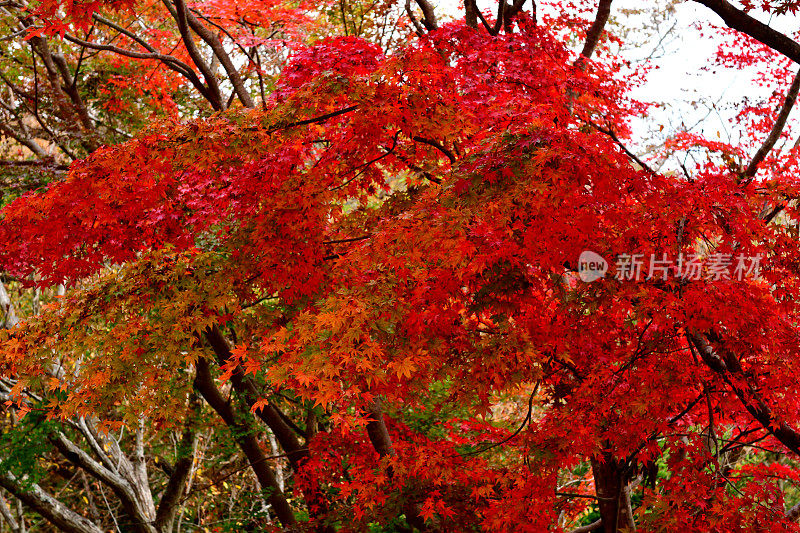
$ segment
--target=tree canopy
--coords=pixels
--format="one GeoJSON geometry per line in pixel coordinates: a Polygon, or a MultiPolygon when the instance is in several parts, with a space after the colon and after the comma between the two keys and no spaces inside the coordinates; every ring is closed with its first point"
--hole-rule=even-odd
{"type": "Polygon", "coordinates": [[[800,42],[760,21],[794,16],[798,2],[698,1],[720,68],[754,68],[764,92],[739,105],[735,120],[743,135],[735,142],[683,127],[646,154],[635,153],[632,124],[660,104],[631,96],[646,81],[651,63],[631,64],[622,49],[649,46],[658,35],[635,35],[611,1],[505,2],[484,10],[472,0],[451,20],[431,3],[263,1],[63,2],[0,1],[0,107],[2,210],[0,214],[1,398],[5,402],[0,443],[0,509],[3,527],[22,532],[32,520],[67,532],[282,531],[708,532],[800,530],[800,404],[797,400],[800,306],[798,130],[790,117],[800,86],[800,42]]]}

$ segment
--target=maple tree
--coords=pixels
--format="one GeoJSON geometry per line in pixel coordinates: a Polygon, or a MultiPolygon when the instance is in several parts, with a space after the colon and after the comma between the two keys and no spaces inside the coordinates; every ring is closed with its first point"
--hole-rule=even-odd
{"type": "MultiPolygon", "coordinates": [[[[0,265],[25,297],[13,309],[5,288],[0,292],[7,328],[0,333],[1,395],[7,408],[0,487],[63,531],[173,531],[189,506],[201,527],[204,512],[237,528],[331,531],[795,531],[800,513],[800,405],[795,400],[798,355],[797,144],[789,116],[800,89],[800,43],[753,18],[754,9],[778,15],[796,11],[796,1],[737,6],[722,0],[697,1],[721,17],[719,64],[759,66],[759,81],[775,88],[767,99],[742,106],[737,118],[749,135],[736,144],[684,131],[671,136],[658,158],[703,153],[696,165],[665,172],[627,148],[632,119],[649,111],[628,93],[648,69],[633,69],[613,51],[622,39],[607,30],[613,2],[560,2],[555,10],[502,0],[493,14],[466,0],[463,20],[443,23],[430,3],[198,3],[162,3],[113,2],[14,4],[3,15],[28,46],[9,48],[15,70],[2,131],[35,159],[6,161],[7,167],[40,169],[49,186],[17,197],[2,209],[0,265]],[[586,283],[578,257],[587,250],[603,256],[705,259],[703,275],[693,278],[671,265],[644,278],[626,275],[618,263],[605,278],[586,283]],[[218,459],[206,490],[249,491],[261,509],[209,500],[188,486],[197,475],[199,440],[218,459]],[[749,276],[728,275],[712,261],[747,260],[749,276]],[[98,80],[93,88],[75,80],[85,60],[98,80]],[[85,480],[77,492],[53,477],[59,472],[85,480]],[[87,503],[112,492],[116,511],[87,503]],[[273,46],[277,30],[291,51],[273,46]]],[[[0,498],[3,519],[18,530],[11,508],[0,498]]]]}

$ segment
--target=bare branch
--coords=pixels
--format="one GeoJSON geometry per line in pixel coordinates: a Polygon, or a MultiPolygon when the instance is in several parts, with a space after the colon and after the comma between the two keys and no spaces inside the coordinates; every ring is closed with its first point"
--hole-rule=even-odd
{"type": "Polygon", "coordinates": [[[428,32],[436,30],[438,25],[433,6],[426,0],[415,0],[420,9],[422,10],[423,16],[421,24],[414,14],[411,5],[410,0],[406,0],[405,9],[412,23],[415,27],[417,34],[421,36],[428,32]]]}
{"type": "MultiPolygon", "coordinates": [[[[41,146],[33,139],[27,136],[18,133],[4,124],[0,123],[0,132],[14,139],[27,148],[37,156],[41,158],[46,158],[47,154],[41,146]]],[[[24,128],[24,123],[20,122],[20,123],[24,128]]]]}
{"type": "Polygon", "coordinates": [[[495,24],[493,28],[492,35],[498,34],[501,27],[504,19],[506,3],[505,0],[499,0],[498,5],[498,9],[495,24]]]}
{"type": "Polygon", "coordinates": [[[152,506],[152,498],[150,498],[150,506],[137,493],[133,485],[121,475],[111,471],[95,460],[62,433],[58,433],[52,441],[61,454],[71,462],[87,471],[91,475],[109,486],[119,498],[127,512],[136,520],[138,530],[144,533],[156,533],[151,523],[155,517],[148,507],[152,506]]]}
{"type": "Polygon", "coordinates": [[[106,452],[105,450],[110,447],[103,447],[98,440],[101,436],[97,434],[97,433],[91,425],[92,424],[82,417],[72,426],[79,430],[88,444],[90,448],[109,471],[119,474],[119,470],[106,452]]]}
{"type": "Polygon", "coordinates": [[[421,36],[425,34],[425,29],[423,25],[419,21],[416,17],[411,7],[411,0],[406,0],[405,7],[406,12],[408,16],[415,28],[417,35],[421,36]]]}
{"type": "Polygon", "coordinates": [[[0,513],[4,519],[11,529],[13,533],[21,533],[21,529],[19,524],[12,514],[11,510],[6,502],[4,497],[0,494],[0,513]]]}
{"type": "Polygon", "coordinates": [[[159,52],[146,41],[134,33],[123,27],[95,13],[92,16],[94,20],[103,24],[115,30],[128,37],[141,46],[150,52],[156,54],[159,52]]]}
{"type": "MultiPolygon", "coordinates": [[[[51,52],[46,38],[38,35],[29,39],[32,50],[42,58],[50,85],[62,110],[75,115],[85,134],[80,141],[86,150],[91,152],[100,145],[93,135],[95,127],[93,122],[89,116],[88,111],[74,83],[72,75],[69,71],[65,58],[60,54],[51,52]]],[[[25,25],[30,27],[30,23],[25,25]]]]}
{"type": "Polygon", "coordinates": [[[476,10],[476,14],[479,19],[484,27],[490,35],[496,35],[497,33],[494,28],[490,25],[480,10],[476,10]]]}

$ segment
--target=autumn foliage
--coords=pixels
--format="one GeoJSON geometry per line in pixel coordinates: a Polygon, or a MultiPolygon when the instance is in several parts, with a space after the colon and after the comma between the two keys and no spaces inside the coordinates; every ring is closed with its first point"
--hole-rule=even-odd
{"type": "MultiPolygon", "coordinates": [[[[64,176],[7,204],[0,215],[0,268],[23,287],[66,287],[65,293],[12,328],[0,331],[0,364],[8,380],[7,406],[71,428],[70,421],[95,420],[97,439],[106,431],[181,432],[187,420],[203,414],[240,453],[269,504],[275,530],[390,531],[797,531],[800,474],[800,403],[796,400],[800,351],[797,144],[774,145],[795,138],[785,119],[797,94],[794,59],[761,34],[719,29],[721,64],[763,65],[765,82],[780,85],[766,102],[742,108],[739,119],[751,136],[737,145],[687,131],[672,136],[660,154],[703,153],[692,169],[660,170],[626,149],[632,119],[649,111],[628,92],[648,70],[631,69],[615,53],[613,34],[594,52],[603,24],[594,4],[581,7],[591,20],[529,12],[508,4],[499,20],[436,22],[422,1],[402,37],[384,49],[373,33],[333,35],[304,4],[217,2],[202,4],[203,20],[229,30],[225,45],[272,46],[259,28],[281,17],[292,49],[266,89],[233,80],[224,89],[175,65],[192,62],[191,45],[171,59],[115,57],[134,76],[162,75],[144,126],[126,142],[102,143],[100,129],[80,139],[98,139],[64,176]],[[673,265],[654,275],[625,279],[612,259],[622,253],[647,258],[695,258],[705,269],[693,279],[673,265]],[[578,257],[589,249],[610,261],[609,274],[591,284],[581,280],[578,257]],[[180,93],[199,85],[209,113],[187,119],[180,93]],[[720,257],[730,262],[728,275],[708,269],[720,257]],[[280,463],[292,473],[284,486],[275,475],[280,463]],[[735,265],[748,258],[747,276],[732,275],[735,265]],[[576,54],[572,38],[593,45],[576,54]],[[267,433],[278,443],[280,454],[268,450],[267,433]]],[[[84,28],[101,9],[113,8],[120,19],[158,7],[139,3],[41,3],[41,36],[84,28]]],[[[171,531],[161,509],[118,494],[137,531],[171,531]]],[[[53,429],[47,437],[59,451],[70,450],[67,429],[53,429]]],[[[109,80],[108,105],[128,105],[113,91],[120,77],[109,80]]],[[[179,33],[152,34],[162,47],[180,39],[179,33]]],[[[725,1],[703,4],[749,18],[725,1]]],[[[0,486],[19,497],[15,478],[0,478],[0,486]]],[[[265,72],[252,55],[240,72],[265,72]]],[[[85,463],[79,465],[104,484],[110,482],[85,463]]],[[[753,8],[794,11],[787,3],[753,8]]]]}

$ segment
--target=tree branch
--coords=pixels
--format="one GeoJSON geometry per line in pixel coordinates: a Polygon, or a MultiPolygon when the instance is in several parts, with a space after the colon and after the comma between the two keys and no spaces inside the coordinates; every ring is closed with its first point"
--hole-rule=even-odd
{"type": "Polygon", "coordinates": [[[225,70],[237,96],[244,106],[248,108],[254,108],[255,104],[245,87],[244,82],[238,72],[228,54],[225,50],[218,36],[207,28],[188,10],[186,12],[186,18],[189,25],[210,47],[215,55],[223,66],[225,70]]]}
{"type": "Polygon", "coordinates": [[[208,99],[215,111],[223,109],[223,103],[220,89],[215,76],[200,54],[193,40],[188,23],[187,15],[188,11],[184,0],[174,0],[174,9],[169,0],[163,0],[164,4],[176,20],[179,31],[187,51],[193,62],[204,76],[210,98],[208,99]]]}
{"type": "MultiPolygon", "coordinates": [[[[391,457],[395,457],[396,455],[388,430],[383,417],[382,406],[380,398],[376,398],[368,403],[364,410],[370,419],[366,427],[368,436],[373,447],[378,454],[380,458],[391,457]]],[[[421,515],[421,508],[412,501],[405,501],[402,507],[408,521],[412,525],[421,531],[427,531],[428,529],[425,519],[421,515]]],[[[392,478],[394,474],[393,470],[390,465],[386,472],[388,477],[392,478]]]]}
{"type": "Polygon", "coordinates": [[[21,529],[19,524],[12,514],[10,509],[7,504],[4,497],[0,494],[0,513],[4,519],[11,529],[13,533],[22,533],[21,529]]]}
{"type": "Polygon", "coordinates": [[[267,463],[267,459],[260,447],[252,425],[248,423],[246,418],[239,415],[234,409],[229,402],[224,399],[215,384],[207,359],[199,358],[195,364],[195,371],[194,387],[230,428],[234,438],[247,459],[259,482],[262,489],[268,492],[268,499],[283,526],[289,528],[298,524],[294,514],[278,484],[274,474],[267,463]]]}
{"type": "Polygon", "coordinates": [[[415,16],[411,7],[411,0],[406,0],[405,5],[405,9],[407,14],[413,25],[418,36],[422,37],[425,33],[425,29],[424,27],[415,16]]]}
{"type": "Polygon", "coordinates": [[[96,432],[89,422],[87,422],[85,418],[81,417],[73,426],[77,428],[86,440],[90,448],[106,468],[110,471],[119,474],[119,470],[111,459],[106,451],[99,441],[100,436],[96,432]]]}
{"type": "MultiPolygon", "coordinates": [[[[267,427],[269,427],[286,455],[293,471],[298,472],[303,463],[309,458],[309,452],[308,447],[300,442],[296,434],[290,426],[291,420],[276,406],[270,401],[255,413],[267,427]]],[[[252,410],[260,395],[255,384],[252,380],[246,377],[244,370],[239,364],[232,370],[230,379],[234,390],[247,407],[252,410]]],[[[233,355],[227,341],[218,327],[215,325],[205,330],[204,334],[216,356],[218,364],[222,367],[231,362],[233,355]]],[[[318,485],[312,484],[304,491],[311,515],[327,512],[328,504],[318,485]]],[[[335,531],[331,526],[320,524],[317,528],[318,533],[331,533],[335,531]]]]}
{"type": "Polygon", "coordinates": [[[783,421],[779,421],[770,408],[760,395],[757,389],[744,373],[736,356],[725,348],[723,342],[717,342],[713,348],[707,336],[696,332],[687,333],[687,337],[690,342],[690,348],[694,348],[708,367],[721,376],[724,381],[729,385],[745,408],[766,430],[791,451],[800,456],[800,434],[783,421]],[[746,384],[746,389],[739,385],[742,381],[746,384]]]}
{"type": "Polygon", "coordinates": [[[166,66],[172,70],[184,76],[213,107],[214,104],[212,94],[206,86],[205,86],[191,67],[171,55],[167,55],[155,52],[138,52],[125,49],[112,45],[89,42],[66,33],[63,37],[69,41],[88,48],[101,51],[110,51],[126,57],[138,59],[155,59],[160,61],[166,66]]]}
{"type": "Polygon", "coordinates": [[[800,504],[799,502],[786,511],[785,515],[787,519],[794,521],[798,520],[800,517],[800,504]]]}
{"type": "Polygon", "coordinates": [[[598,131],[610,137],[624,153],[644,170],[651,174],[655,174],[654,170],[625,146],[614,132],[609,128],[604,128],[590,120],[586,119],[579,119],[594,128],[598,131]]]}
{"type": "Polygon", "coordinates": [[[181,439],[177,449],[175,462],[166,487],[160,501],[156,514],[155,524],[160,533],[171,533],[174,520],[181,507],[183,497],[194,460],[194,452],[196,441],[195,425],[200,414],[201,403],[194,393],[190,399],[190,408],[185,420],[181,439]]]}
{"type": "MultiPolygon", "coordinates": [[[[269,403],[256,412],[259,417],[273,432],[288,456],[293,470],[297,471],[300,465],[308,456],[308,449],[300,443],[296,435],[286,423],[274,405],[269,403]]],[[[230,378],[235,391],[240,395],[250,409],[258,399],[259,394],[254,383],[245,377],[244,369],[237,365],[233,370],[230,378]]],[[[204,334],[217,358],[218,364],[222,367],[229,363],[233,356],[227,341],[216,325],[206,329],[204,334]]]]}
{"type": "Polygon", "coordinates": [[[765,158],[772,149],[783,131],[791,111],[796,101],[800,87],[800,71],[798,71],[793,80],[778,116],[769,134],[748,165],[742,174],[741,178],[745,185],[750,182],[755,175],[757,171],[758,166],[765,158]]]}
{"type": "Polygon", "coordinates": [[[86,518],[73,511],[44,490],[37,484],[26,485],[10,472],[0,472],[0,486],[6,489],[32,509],[65,533],[104,533],[102,529],[86,518]]]}
{"type": "Polygon", "coordinates": [[[499,0],[497,14],[495,24],[491,33],[493,35],[497,35],[499,32],[502,26],[505,14],[506,0],[499,0]]]}
{"type": "MultiPolygon", "coordinates": [[[[95,478],[109,486],[121,501],[126,511],[135,522],[135,529],[143,533],[157,533],[151,524],[155,517],[149,511],[147,503],[140,499],[131,482],[121,475],[111,471],[96,461],[62,433],[60,431],[51,441],[63,456],[68,460],[86,471],[95,478]]],[[[152,499],[148,502],[152,505],[152,499]]]]}
{"type": "Polygon", "coordinates": [[[800,44],[783,34],[762,23],[724,0],[694,0],[710,9],[720,16],[728,27],[735,29],[748,35],[767,46],[791,59],[796,63],[800,63],[800,44]]]}
{"type": "Polygon", "coordinates": [[[605,26],[610,15],[610,11],[612,0],[600,0],[595,20],[588,31],[586,37],[583,48],[581,52],[581,58],[578,59],[578,64],[582,69],[585,65],[585,61],[590,59],[599,41],[605,26]]]}
{"type": "MultiPolygon", "coordinates": [[[[90,152],[96,149],[99,145],[96,139],[91,135],[94,131],[94,125],[88,114],[88,111],[76,88],[64,58],[61,54],[51,53],[47,39],[38,35],[30,38],[29,42],[34,53],[38,53],[43,60],[49,83],[56,96],[56,101],[64,112],[74,115],[85,133],[81,141],[85,149],[90,152]]],[[[31,24],[27,22],[22,23],[30,29],[31,24]]]]}
{"type": "Polygon", "coordinates": [[[435,148],[445,155],[449,159],[451,163],[455,163],[456,159],[455,155],[451,151],[446,148],[440,143],[434,140],[429,139],[418,136],[413,136],[412,140],[425,144],[435,148]]]}
{"type": "Polygon", "coordinates": [[[423,13],[423,17],[422,22],[425,27],[428,31],[433,31],[437,29],[438,25],[433,6],[432,6],[428,0],[416,0],[417,5],[419,6],[423,13]]]}
{"type": "MultiPolygon", "coordinates": [[[[504,10],[504,28],[507,33],[512,33],[512,26],[511,24],[513,19],[523,8],[526,0],[513,0],[513,3],[506,6],[504,10]]],[[[535,4],[534,6],[534,14],[535,12],[535,4]]]]}
{"type": "Polygon", "coordinates": [[[327,120],[353,111],[357,109],[360,105],[356,104],[335,111],[311,118],[284,124],[279,124],[269,129],[267,133],[271,133],[299,126],[322,122],[327,120]]]}
{"type": "Polygon", "coordinates": [[[109,27],[128,37],[151,53],[158,53],[156,49],[146,41],[126,28],[115,23],[103,17],[96,13],[92,15],[93,20],[109,27]]]}
{"type": "MultiPolygon", "coordinates": [[[[33,139],[19,134],[4,124],[0,124],[0,132],[12,138],[30,150],[35,156],[42,158],[47,158],[47,154],[43,148],[33,139]]],[[[22,126],[24,123],[20,121],[22,126]]]]}

